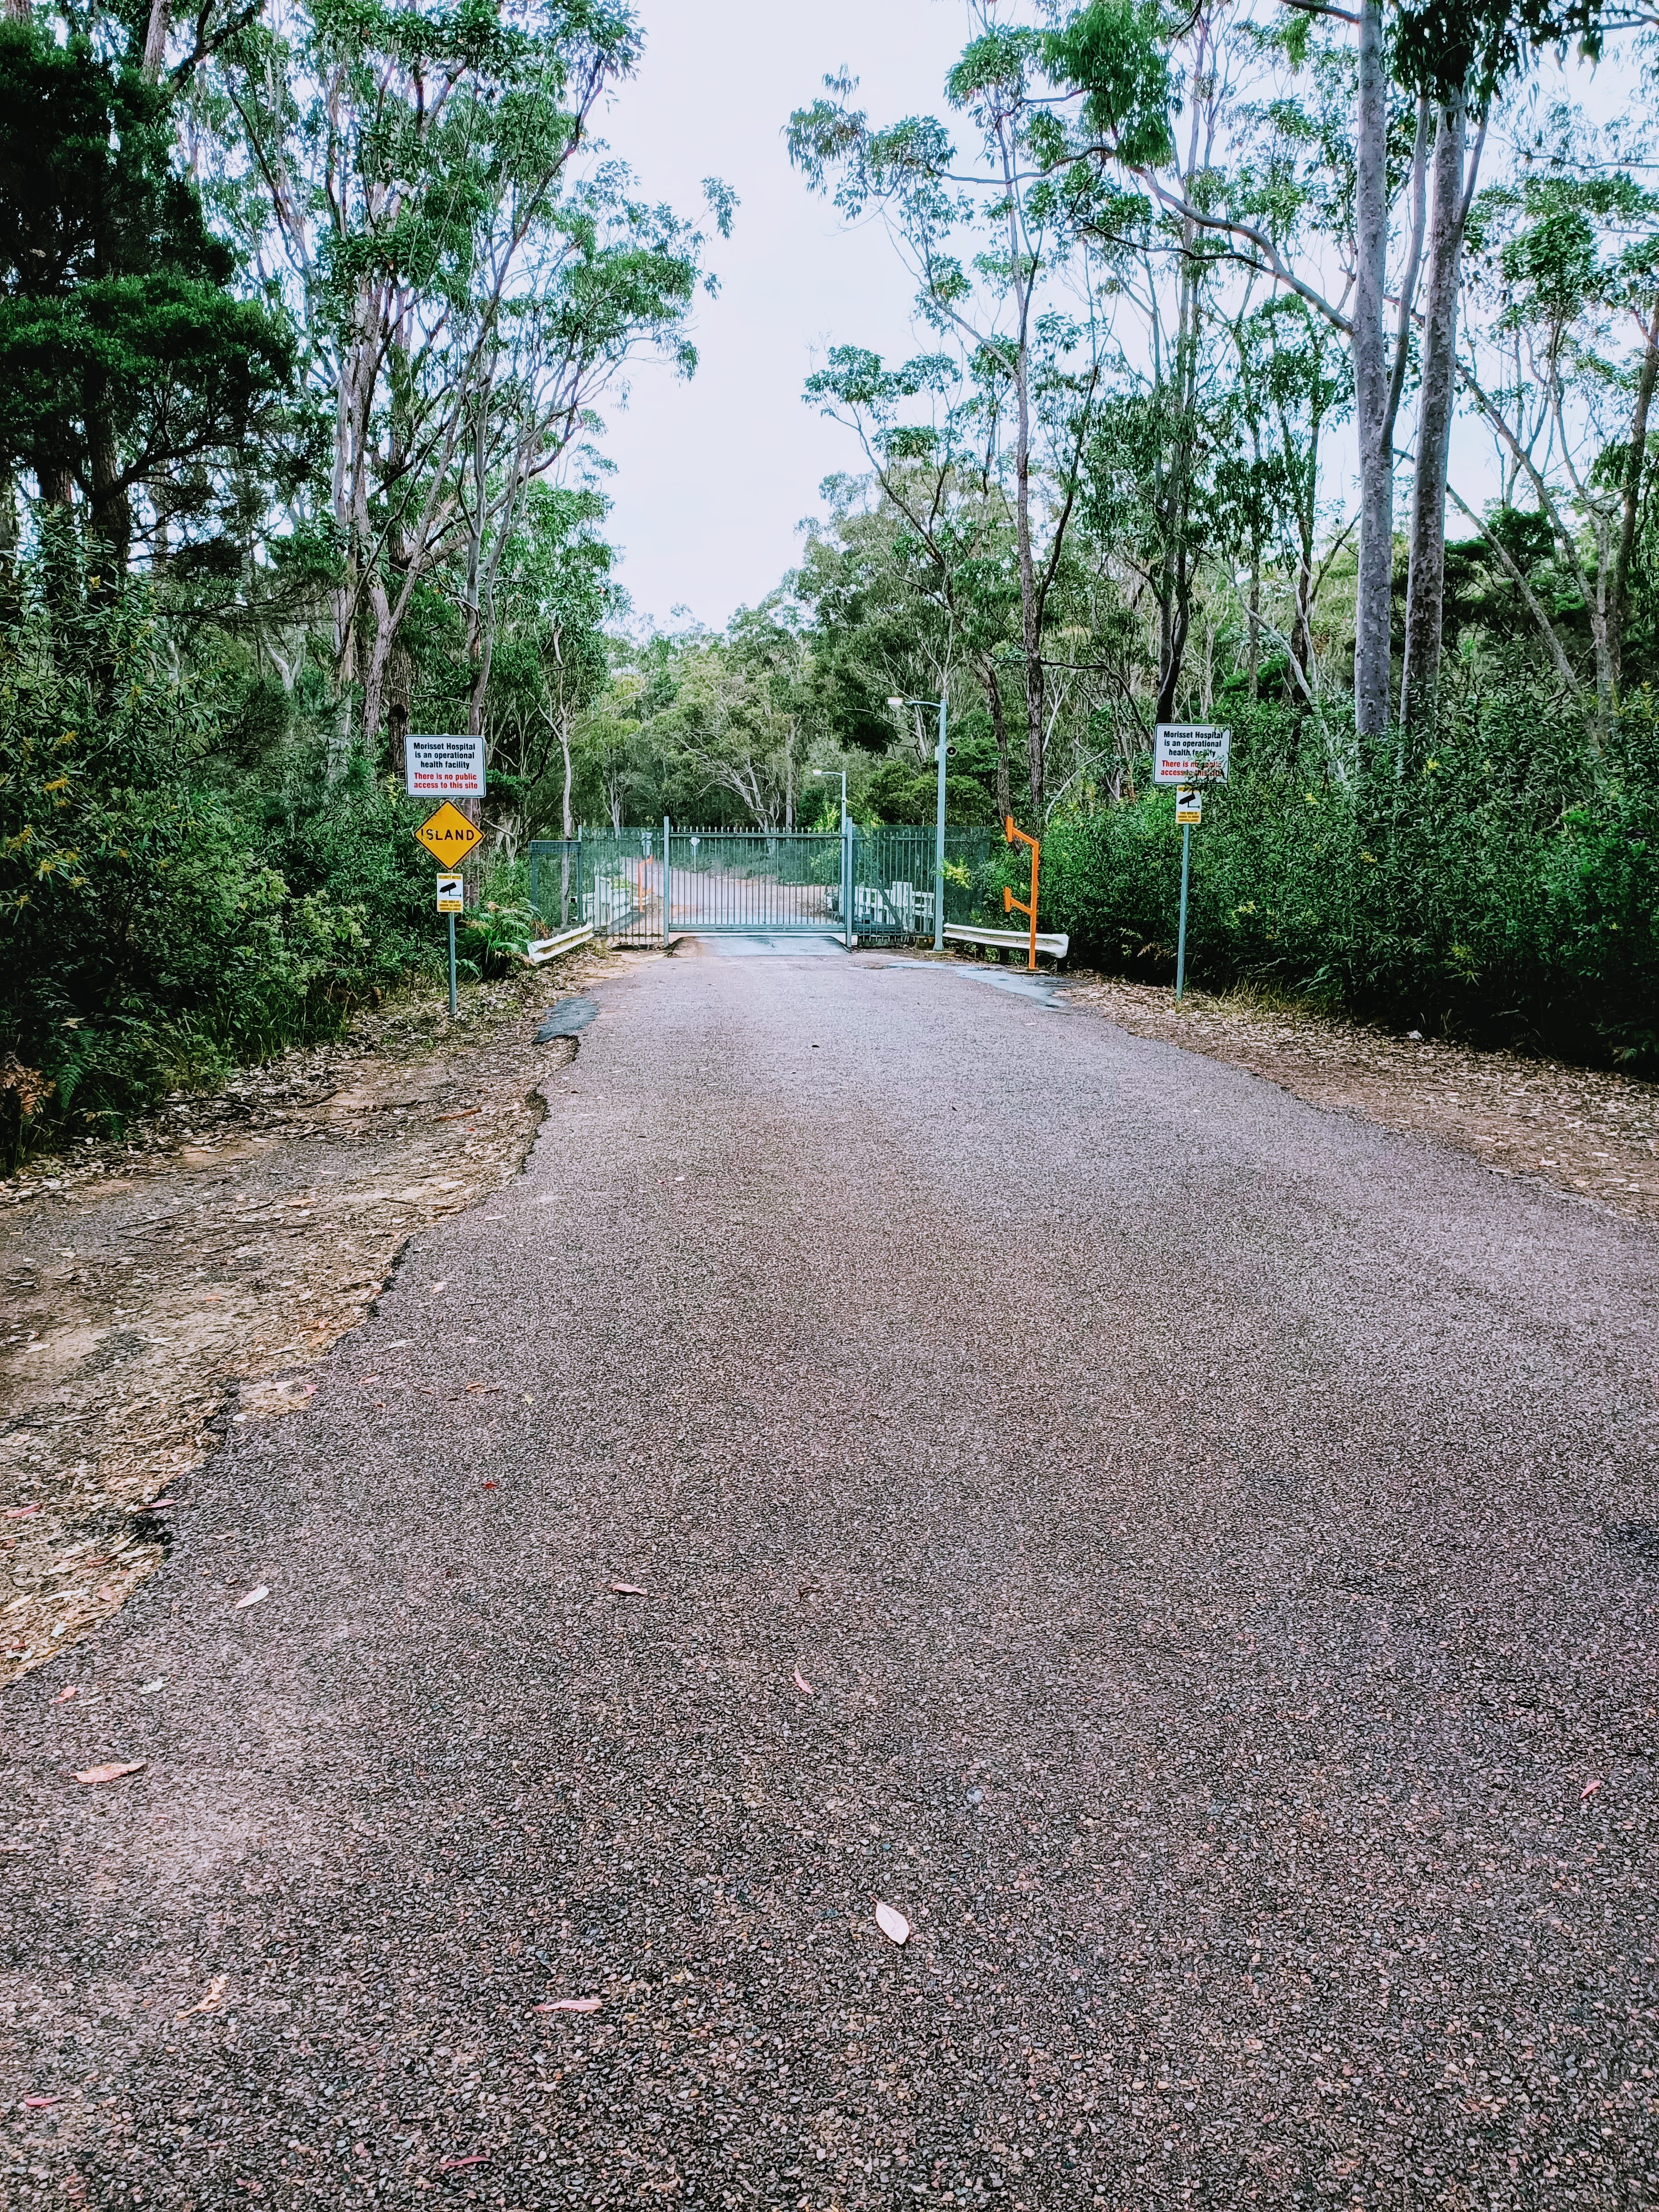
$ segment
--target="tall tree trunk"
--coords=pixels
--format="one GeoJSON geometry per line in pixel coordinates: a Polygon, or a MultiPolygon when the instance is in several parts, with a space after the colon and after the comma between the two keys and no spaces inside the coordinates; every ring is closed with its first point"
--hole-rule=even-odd
{"type": "Polygon", "coordinates": [[[143,60],[143,73],[153,80],[159,78],[164,64],[172,21],[172,0],[151,0],[143,60]]]}
{"type": "Polygon", "coordinates": [[[1629,575],[1638,529],[1644,478],[1649,415],[1659,372],[1659,300],[1651,304],[1626,459],[1620,532],[1608,610],[1608,650],[1615,692],[1621,681],[1623,635],[1626,619],[1629,575]]]}
{"type": "Polygon", "coordinates": [[[1261,623],[1261,549],[1253,536],[1251,550],[1247,660],[1249,698],[1255,702],[1259,697],[1261,623]]]}
{"type": "Polygon", "coordinates": [[[1437,123],[1431,168],[1429,255],[1421,346],[1420,393],[1411,527],[1401,720],[1409,732],[1425,738],[1434,726],[1443,640],[1446,489],[1451,428],[1455,409],[1457,290],[1465,198],[1466,103],[1461,93],[1441,106],[1437,123]]]}
{"type": "Polygon", "coordinates": [[[1358,84],[1356,143],[1356,262],[1352,342],[1360,468],[1360,520],[1355,646],[1355,721],[1363,754],[1373,751],[1388,728],[1389,706],[1393,533],[1393,468],[1389,366],[1383,328],[1388,240],[1387,139],[1389,78],[1383,47],[1383,0],[1359,0],[1358,45],[1358,84]]]}
{"type": "Polygon", "coordinates": [[[1005,820],[1012,815],[1011,770],[1007,724],[994,658],[988,654],[981,665],[981,677],[991,719],[996,750],[996,802],[999,818],[1005,820]]]}
{"type": "Polygon", "coordinates": [[[1017,529],[1022,605],[1022,639],[1025,675],[1026,728],[1030,819],[1039,831],[1043,822],[1046,800],[1044,761],[1044,673],[1042,659],[1038,597],[1030,516],[1030,441],[1028,356],[1022,334],[1017,366],[1017,529]]]}
{"type": "Polygon", "coordinates": [[[404,777],[407,758],[407,741],[410,732],[413,668],[410,656],[400,640],[392,646],[387,664],[386,714],[391,772],[401,781],[404,777]]]}
{"type": "Polygon", "coordinates": [[[18,568],[21,533],[15,480],[11,469],[0,470],[0,621],[14,620],[20,605],[18,568]]]}

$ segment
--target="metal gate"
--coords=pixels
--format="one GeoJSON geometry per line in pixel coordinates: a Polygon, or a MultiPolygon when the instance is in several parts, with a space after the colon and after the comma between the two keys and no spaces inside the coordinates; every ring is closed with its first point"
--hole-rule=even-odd
{"type": "MultiPolygon", "coordinates": [[[[890,828],[848,833],[685,829],[665,823],[648,829],[586,831],[574,841],[533,841],[529,848],[531,903],[549,927],[584,922],[612,944],[661,945],[674,935],[722,933],[833,934],[852,942],[933,938],[937,854],[932,829],[890,828]]],[[[967,921],[994,911],[1002,841],[989,829],[947,831],[945,858],[945,921],[967,921]]]]}

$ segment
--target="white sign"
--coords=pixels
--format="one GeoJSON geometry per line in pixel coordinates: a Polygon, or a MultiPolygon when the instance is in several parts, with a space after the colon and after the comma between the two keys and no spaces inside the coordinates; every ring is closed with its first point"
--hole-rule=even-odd
{"type": "Polygon", "coordinates": [[[1194,788],[1179,788],[1176,793],[1176,821],[1178,825],[1193,826],[1201,823],[1202,799],[1200,791],[1194,788]]]}
{"type": "Polygon", "coordinates": [[[462,735],[410,735],[406,740],[406,790],[411,796],[483,797],[485,792],[484,746],[483,738],[462,735]]]}
{"type": "Polygon", "coordinates": [[[436,878],[436,910],[442,915],[464,912],[464,878],[458,874],[442,874],[436,878]]]}
{"type": "Polygon", "coordinates": [[[1154,782],[1160,784],[1188,785],[1227,780],[1231,730],[1209,726],[1159,725],[1156,728],[1154,782]]]}

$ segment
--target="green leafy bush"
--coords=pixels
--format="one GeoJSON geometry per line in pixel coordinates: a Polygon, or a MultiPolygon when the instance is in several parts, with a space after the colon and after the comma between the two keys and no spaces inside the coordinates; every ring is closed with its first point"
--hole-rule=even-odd
{"type": "Polygon", "coordinates": [[[3,980],[0,980],[0,1056],[38,1074],[33,1115],[98,1124],[179,1081],[202,1082],[295,1041],[334,1033],[368,994],[436,949],[434,932],[420,930],[431,876],[408,833],[408,805],[356,761],[330,783],[320,744],[286,757],[282,787],[225,781],[220,744],[232,703],[223,674],[179,678],[140,588],[106,595],[94,587],[48,609],[27,570],[22,599],[0,633],[0,926],[4,931],[3,980]]]}
{"type": "MultiPolygon", "coordinates": [[[[1188,954],[1190,975],[1206,984],[1272,983],[1357,1015],[1650,1067],[1659,1065],[1659,707],[1645,692],[1626,703],[1616,749],[1598,756],[1525,689],[1449,702],[1435,754],[1407,781],[1386,763],[1361,775],[1342,732],[1328,739],[1279,712],[1235,723],[1235,775],[1227,788],[1206,794],[1204,823],[1194,835],[1188,954]]],[[[1174,969],[1181,848],[1171,792],[1146,786],[1133,803],[1054,822],[1044,846],[1042,903],[1044,925],[1070,930],[1079,955],[1117,969],[1166,976],[1174,969]]]]}

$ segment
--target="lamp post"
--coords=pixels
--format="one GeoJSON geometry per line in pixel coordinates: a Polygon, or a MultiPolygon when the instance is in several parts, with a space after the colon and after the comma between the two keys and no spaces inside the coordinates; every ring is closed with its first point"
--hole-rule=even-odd
{"type": "Polygon", "coordinates": [[[832,777],[839,774],[841,784],[842,890],[844,946],[848,951],[852,950],[852,894],[848,799],[848,780],[846,769],[838,771],[819,768],[811,772],[817,777],[832,777]]]}
{"type": "Polygon", "coordinates": [[[886,703],[896,711],[907,704],[938,708],[936,839],[935,852],[934,950],[941,952],[944,945],[945,822],[946,808],[947,703],[944,697],[938,701],[891,696],[886,703]]]}

